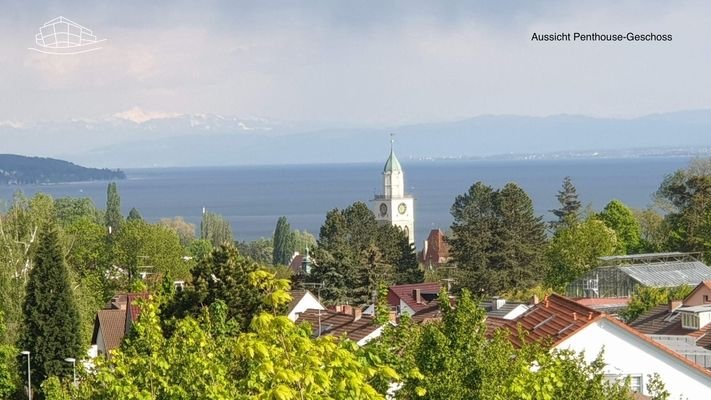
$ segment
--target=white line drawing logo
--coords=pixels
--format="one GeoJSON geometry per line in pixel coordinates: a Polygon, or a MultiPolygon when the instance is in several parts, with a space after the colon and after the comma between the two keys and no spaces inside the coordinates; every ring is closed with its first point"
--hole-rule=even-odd
{"type": "Polygon", "coordinates": [[[38,48],[27,48],[31,50],[46,54],[59,55],[72,55],[85,53],[101,49],[100,44],[107,39],[99,39],[94,35],[93,31],[66,18],[59,16],[47,22],[39,28],[39,33],[36,34],[35,41],[38,48]]]}

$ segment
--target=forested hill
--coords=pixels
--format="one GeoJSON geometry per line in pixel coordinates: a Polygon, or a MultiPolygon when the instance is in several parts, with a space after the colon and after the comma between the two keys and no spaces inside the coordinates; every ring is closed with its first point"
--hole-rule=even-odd
{"type": "Polygon", "coordinates": [[[101,180],[125,179],[125,173],[120,170],[100,169],[83,167],[66,161],[51,158],[31,157],[9,154],[0,154],[0,184],[4,185],[13,184],[35,184],[101,180]]]}

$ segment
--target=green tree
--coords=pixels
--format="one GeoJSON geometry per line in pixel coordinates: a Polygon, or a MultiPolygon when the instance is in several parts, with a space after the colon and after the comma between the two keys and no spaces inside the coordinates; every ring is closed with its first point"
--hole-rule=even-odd
{"type": "Polygon", "coordinates": [[[626,309],[620,312],[620,316],[628,323],[632,322],[638,318],[638,317],[654,307],[659,305],[666,304],[670,301],[675,300],[682,300],[690,294],[693,288],[687,285],[684,285],[674,288],[637,287],[631,297],[626,309]]]}
{"type": "Polygon", "coordinates": [[[225,303],[228,308],[228,317],[235,320],[242,329],[247,329],[254,315],[262,310],[262,294],[249,283],[249,274],[260,269],[260,265],[250,259],[240,255],[233,244],[223,244],[211,252],[207,257],[199,259],[197,265],[191,270],[192,278],[190,285],[183,291],[177,294],[174,302],[165,309],[165,316],[181,318],[187,315],[198,316],[203,307],[208,307],[218,301],[225,303]]]}
{"type": "Polygon", "coordinates": [[[581,203],[578,198],[577,191],[570,177],[568,175],[563,179],[562,188],[558,193],[556,197],[560,205],[559,209],[549,210],[559,219],[550,224],[555,228],[556,228],[569,222],[574,222],[578,220],[581,207],[581,203]]]}
{"type": "Polygon", "coordinates": [[[669,228],[662,215],[658,213],[655,209],[649,208],[648,209],[635,211],[635,216],[640,226],[640,242],[641,252],[648,253],[663,252],[667,250],[667,238],[669,235],[669,228]]]}
{"type": "Polygon", "coordinates": [[[118,192],[117,184],[114,182],[108,183],[107,192],[107,199],[105,215],[105,224],[112,234],[118,233],[118,232],[123,221],[123,217],[121,213],[121,203],[120,196],[118,192]]]}
{"type": "Polygon", "coordinates": [[[588,217],[585,221],[566,226],[558,230],[554,235],[547,248],[546,253],[547,266],[546,271],[546,283],[558,291],[563,291],[566,285],[598,265],[598,257],[614,255],[619,247],[617,237],[614,231],[606,226],[603,222],[593,217],[588,217]]]}
{"type": "Polygon", "coordinates": [[[115,237],[113,243],[113,250],[114,262],[128,272],[129,284],[138,278],[139,267],[147,268],[145,272],[154,273],[169,273],[176,278],[187,278],[189,274],[189,265],[183,259],[183,250],[177,234],[171,230],[159,225],[149,224],[141,220],[132,220],[124,223],[121,229],[115,237]]]}
{"type": "MultiPolygon", "coordinates": [[[[0,398],[10,398],[11,396],[16,390],[18,386],[17,365],[16,361],[18,352],[19,352],[13,345],[2,343],[0,343],[0,398]]],[[[3,314],[0,310],[0,337],[4,337],[6,333],[6,328],[3,314]]]]}
{"type": "Polygon", "coordinates": [[[127,219],[128,221],[143,220],[143,218],[139,211],[139,210],[134,207],[130,209],[127,219]]]}
{"type": "Polygon", "coordinates": [[[107,245],[108,232],[104,226],[96,222],[91,217],[85,216],[71,221],[64,229],[64,245],[67,250],[66,261],[72,268],[80,274],[85,274],[91,272],[95,272],[104,273],[108,265],[109,255],[109,249],[107,245]]]}
{"type": "Polygon", "coordinates": [[[711,263],[711,159],[697,159],[692,161],[687,169],[677,171],[673,174],[666,177],[657,191],[656,196],[659,205],[670,211],[664,219],[669,227],[668,247],[679,251],[704,252],[706,261],[711,263]]]}
{"type": "Polygon", "coordinates": [[[417,279],[417,266],[415,253],[406,236],[399,228],[377,222],[373,214],[363,202],[357,202],[343,210],[334,209],[327,213],[325,222],[321,228],[318,243],[313,255],[315,262],[311,274],[306,280],[325,284],[321,293],[326,302],[362,304],[372,302],[372,294],[378,284],[382,283],[388,285],[395,283],[397,279],[417,279]],[[376,276],[385,280],[381,282],[375,282],[371,279],[376,276]],[[369,271],[374,265],[378,265],[376,271],[369,271]]]}
{"type": "Polygon", "coordinates": [[[288,265],[291,258],[294,252],[295,246],[294,237],[286,217],[283,216],[278,219],[273,237],[273,250],[272,265],[288,265]]]}
{"type": "Polygon", "coordinates": [[[251,258],[261,264],[267,265],[273,263],[273,256],[274,250],[272,238],[261,238],[250,242],[240,242],[237,244],[240,254],[251,258]]]}
{"type": "Polygon", "coordinates": [[[302,254],[304,254],[307,248],[310,249],[314,249],[317,244],[317,239],[310,232],[304,231],[294,230],[293,233],[294,249],[302,254]]]}
{"type": "Polygon", "coordinates": [[[58,222],[63,227],[71,224],[78,220],[87,218],[93,222],[100,223],[103,218],[102,213],[98,210],[93,202],[90,198],[79,198],[65,197],[61,198],[55,199],[54,203],[55,215],[58,222]]]}
{"type": "Polygon", "coordinates": [[[632,210],[619,200],[611,200],[599,215],[599,219],[603,221],[605,225],[615,231],[618,241],[619,250],[625,254],[632,254],[640,251],[641,241],[641,227],[632,210]]]}
{"type": "Polygon", "coordinates": [[[202,215],[200,238],[210,241],[214,247],[219,246],[224,243],[233,243],[234,239],[231,229],[230,223],[221,215],[209,212],[203,212],[203,217],[202,215]]]}
{"type": "Polygon", "coordinates": [[[82,352],[80,318],[72,292],[67,268],[65,264],[57,230],[54,226],[48,226],[40,235],[34,266],[30,272],[23,306],[24,324],[19,346],[31,352],[32,360],[32,373],[35,378],[34,382],[38,384],[51,375],[65,376],[71,373],[71,369],[63,359],[70,357],[80,358],[82,352]]]}
{"type": "Polygon", "coordinates": [[[507,290],[531,287],[538,283],[544,260],[545,238],[544,225],[540,217],[535,217],[531,200],[521,188],[511,182],[500,190],[496,190],[479,182],[471,187],[468,192],[457,197],[451,211],[454,221],[451,228],[452,234],[448,238],[454,265],[460,269],[460,284],[477,293],[497,294],[507,290]]]}

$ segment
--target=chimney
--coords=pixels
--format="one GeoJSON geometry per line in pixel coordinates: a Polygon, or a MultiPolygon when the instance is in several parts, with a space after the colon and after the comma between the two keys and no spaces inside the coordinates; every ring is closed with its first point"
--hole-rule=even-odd
{"type": "Polygon", "coordinates": [[[683,302],[680,300],[670,300],[669,303],[669,312],[672,312],[678,308],[682,306],[683,302]]]}
{"type": "Polygon", "coordinates": [[[493,310],[498,310],[502,308],[506,303],[506,299],[501,298],[497,296],[492,298],[492,306],[493,310]]]}
{"type": "Polygon", "coordinates": [[[352,315],[353,311],[353,307],[349,305],[343,305],[342,308],[342,313],[347,314],[348,314],[352,315]]]}
{"type": "Polygon", "coordinates": [[[338,313],[342,313],[343,311],[343,305],[336,305],[335,307],[335,311],[338,313]]]}
{"type": "Polygon", "coordinates": [[[352,312],[353,320],[354,322],[359,320],[362,316],[362,310],[358,307],[352,307],[352,312]]]}
{"type": "Polygon", "coordinates": [[[539,302],[540,301],[538,296],[534,294],[531,298],[529,302],[529,305],[537,305],[539,302]]]}
{"type": "Polygon", "coordinates": [[[413,289],[412,295],[415,300],[417,304],[422,304],[421,289],[413,289]]]}

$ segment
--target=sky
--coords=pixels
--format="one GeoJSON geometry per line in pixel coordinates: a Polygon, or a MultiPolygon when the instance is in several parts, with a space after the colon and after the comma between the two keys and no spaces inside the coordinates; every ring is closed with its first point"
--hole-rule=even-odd
{"type": "Polygon", "coordinates": [[[654,113],[711,108],[711,1],[605,0],[592,2],[554,1],[318,1],[92,1],[0,0],[0,126],[22,126],[38,121],[85,119],[120,115],[137,120],[182,114],[204,113],[336,124],[378,126],[448,121],[489,114],[541,116],[564,114],[628,118],[654,113]],[[30,51],[39,26],[60,14],[93,30],[98,37],[107,39],[101,50],[76,56],[52,56],[30,51]],[[532,33],[573,32],[650,33],[673,34],[672,42],[632,43],[542,43],[530,41],[532,33]]]}

